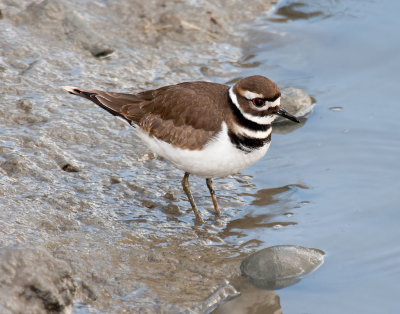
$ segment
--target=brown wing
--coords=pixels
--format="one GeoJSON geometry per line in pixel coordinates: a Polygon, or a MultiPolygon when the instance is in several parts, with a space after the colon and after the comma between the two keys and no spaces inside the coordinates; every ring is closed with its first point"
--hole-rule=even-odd
{"type": "Polygon", "coordinates": [[[163,87],[159,89],[147,91],[134,95],[99,91],[95,90],[89,91],[71,87],[63,88],[68,92],[89,99],[112,114],[121,116],[133,125],[138,125],[142,130],[159,139],[172,144],[178,147],[193,150],[203,146],[220,130],[226,103],[228,86],[203,82],[191,82],[163,87]]]}

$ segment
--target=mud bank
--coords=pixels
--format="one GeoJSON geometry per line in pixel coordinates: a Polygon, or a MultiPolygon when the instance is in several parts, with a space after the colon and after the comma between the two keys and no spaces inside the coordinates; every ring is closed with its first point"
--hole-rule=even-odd
{"type": "MultiPolygon", "coordinates": [[[[244,200],[236,192],[252,190],[251,178],[240,175],[217,181],[216,187],[219,191],[224,214],[220,220],[214,220],[211,204],[202,181],[194,179],[192,185],[206,221],[205,225],[195,226],[190,209],[180,188],[181,172],[155,157],[134,137],[129,127],[98,109],[63,93],[59,86],[70,85],[133,92],[166,84],[192,80],[233,81],[240,77],[240,67],[249,65],[242,57],[241,50],[246,38],[246,25],[258,16],[266,13],[273,1],[126,1],[9,1],[0,4],[0,75],[1,79],[0,128],[0,246],[6,249],[1,253],[6,257],[18,253],[21,260],[33,255],[36,249],[53,265],[59,265],[54,277],[31,270],[43,286],[56,291],[58,281],[68,280],[67,299],[56,293],[59,306],[50,310],[64,312],[73,304],[73,311],[106,312],[140,311],[147,312],[176,312],[201,308],[202,302],[229,279],[240,275],[239,264],[243,257],[256,246],[257,242],[238,242],[231,239],[229,222],[240,210],[244,200]]],[[[25,288],[28,283],[21,279],[15,284],[25,288]]],[[[17,304],[2,304],[12,312],[17,304]]],[[[44,301],[42,311],[49,311],[44,301]]]]}

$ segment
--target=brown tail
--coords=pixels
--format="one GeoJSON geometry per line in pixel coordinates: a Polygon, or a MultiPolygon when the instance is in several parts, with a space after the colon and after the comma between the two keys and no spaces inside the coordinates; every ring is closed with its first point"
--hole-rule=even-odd
{"type": "MultiPolygon", "coordinates": [[[[103,96],[104,92],[102,92],[95,90],[92,91],[80,89],[75,87],[69,86],[63,86],[64,91],[68,92],[68,93],[82,97],[92,101],[93,102],[99,106],[113,115],[122,117],[127,120],[121,113],[121,110],[122,104],[116,104],[111,101],[109,101],[103,96]],[[108,102],[109,104],[106,103],[108,102]]],[[[130,122],[129,119],[128,122],[130,122]]]]}

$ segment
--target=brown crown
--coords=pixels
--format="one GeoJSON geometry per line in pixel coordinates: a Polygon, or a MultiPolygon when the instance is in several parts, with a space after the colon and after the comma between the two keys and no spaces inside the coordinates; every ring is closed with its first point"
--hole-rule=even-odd
{"type": "Polygon", "coordinates": [[[259,97],[269,101],[273,101],[280,97],[280,90],[276,83],[265,77],[258,75],[244,78],[240,80],[234,85],[233,90],[237,96],[238,103],[243,111],[256,116],[264,116],[270,114],[270,110],[267,108],[264,110],[255,110],[248,100],[242,95],[247,91],[248,91],[261,95],[259,97]]]}
{"type": "Polygon", "coordinates": [[[276,83],[265,77],[258,75],[250,76],[242,79],[237,82],[234,87],[235,91],[249,91],[258,94],[262,95],[262,98],[269,100],[273,100],[280,96],[280,90],[276,83]]]}

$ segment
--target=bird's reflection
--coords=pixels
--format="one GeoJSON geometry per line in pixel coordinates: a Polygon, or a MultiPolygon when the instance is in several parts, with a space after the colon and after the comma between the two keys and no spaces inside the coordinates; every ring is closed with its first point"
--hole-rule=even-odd
{"type": "Polygon", "coordinates": [[[238,219],[230,220],[219,234],[220,238],[225,238],[233,236],[240,237],[248,236],[246,230],[265,228],[283,227],[298,224],[294,221],[288,221],[288,217],[292,216],[290,211],[298,206],[294,204],[291,195],[299,189],[308,189],[307,186],[299,184],[294,184],[290,185],[286,185],[281,187],[261,189],[254,193],[243,193],[239,195],[252,198],[250,205],[257,207],[238,219]]]}
{"type": "Polygon", "coordinates": [[[281,187],[273,188],[259,189],[255,194],[247,193],[243,193],[240,195],[247,196],[251,196],[255,199],[251,203],[251,205],[260,206],[267,206],[279,202],[291,201],[286,197],[279,197],[284,193],[293,191],[297,189],[308,189],[308,187],[304,185],[298,184],[293,184],[291,185],[286,185],[281,187]]]}

